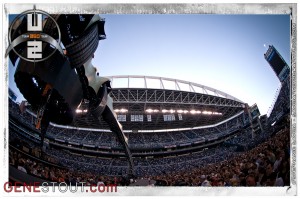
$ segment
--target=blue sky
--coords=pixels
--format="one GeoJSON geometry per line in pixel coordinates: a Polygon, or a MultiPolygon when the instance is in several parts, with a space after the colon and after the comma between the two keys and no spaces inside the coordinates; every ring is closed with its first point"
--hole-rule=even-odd
{"type": "MultiPolygon", "coordinates": [[[[93,63],[98,69],[101,76],[126,75],[141,75],[167,77],[189,81],[215,88],[234,96],[250,105],[257,103],[262,114],[266,113],[271,105],[280,82],[262,55],[267,51],[267,45],[274,45],[290,66],[290,15],[199,15],[195,14],[175,15],[166,15],[100,15],[106,19],[105,29],[108,39],[100,41],[93,63]]],[[[9,85],[14,88],[12,80],[9,85]]]]}

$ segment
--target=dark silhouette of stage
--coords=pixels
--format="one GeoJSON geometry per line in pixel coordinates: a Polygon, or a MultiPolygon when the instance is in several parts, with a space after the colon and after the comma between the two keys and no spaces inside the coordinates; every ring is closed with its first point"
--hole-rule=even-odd
{"type": "MultiPolygon", "coordinates": [[[[98,15],[59,14],[61,15],[52,15],[44,18],[42,33],[49,36],[62,43],[65,48],[63,52],[54,48],[50,43],[44,42],[42,44],[43,57],[49,57],[49,59],[43,60],[30,61],[23,59],[28,53],[26,42],[14,47],[9,53],[9,57],[13,65],[18,65],[14,75],[16,84],[20,91],[31,106],[32,110],[36,113],[36,128],[41,132],[41,147],[43,147],[45,135],[50,122],[63,125],[71,124],[79,110],[82,114],[91,115],[100,120],[101,117],[107,122],[112,132],[116,134],[123,146],[130,165],[128,174],[132,175],[134,171],[132,157],[131,153],[129,149],[127,139],[123,132],[121,124],[117,121],[116,116],[113,110],[112,101],[109,95],[111,88],[109,79],[99,76],[96,69],[92,64],[92,60],[95,52],[98,46],[99,41],[106,38],[104,27],[105,21],[98,15]]],[[[11,24],[11,39],[13,40],[27,33],[28,14],[17,19],[11,24]]],[[[33,13],[32,16],[34,22],[38,14],[33,13]]],[[[42,34],[38,32],[34,34],[42,34]]]]}

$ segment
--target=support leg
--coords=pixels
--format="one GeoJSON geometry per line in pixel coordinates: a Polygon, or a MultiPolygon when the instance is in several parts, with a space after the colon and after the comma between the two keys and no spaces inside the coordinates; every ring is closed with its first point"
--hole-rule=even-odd
{"type": "Polygon", "coordinates": [[[122,126],[117,120],[113,111],[107,106],[106,106],[102,114],[103,119],[107,122],[112,132],[116,134],[124,149],[128,159],[129,163],[129,170],[128,174],[130,175],[134,175],[134,166],[131,152],[130,151],[128,144],[128,140],[126,136],[124,134],[122,130],[122,126]]]}

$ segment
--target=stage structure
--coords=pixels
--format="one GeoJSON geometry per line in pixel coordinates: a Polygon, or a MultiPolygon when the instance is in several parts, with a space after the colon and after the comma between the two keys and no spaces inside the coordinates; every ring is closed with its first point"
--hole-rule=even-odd
{"type": "Polygon", "coordinates": [[[38,53],[29,51],[33,48],[37,48],[39,43],[32,43],[37,46],[27,46],[25,41],[15,46],[7,53],[12,63],[17,66],[15,74],[15,83],[24,97],[30,104],[37,115],[36,124],[36,128],[40,130],[41,136],[41,148],[44,144],[44,138],[50,122],[62,125],[70,124],[76,117],[78,113],[83,113],[90,117],[96,118],[100,121],[101,117],[108,124],[112,132],[116,134],[124,149],[129,161],[129,175],[134,174],[132,155],[129,149],[127,139],[122,130],[122,126],[117,120],[116,115],[113,110],[112,100],[109,95],[111,88],[109,79],[100,77],[91,61],[98,46],[99,41],[106,38],[104,27],[105,21],[98,15],[79,15],[75,14],[65,15],[44,15],[36,9],[34,12],[17,18],[11,23],[10,34],[11,40],[15,41],[19,38],[48,38],[50,42],[42,42],[41,48],[43,53],[43,57],[38,57],[38,53]],[[30,25],[37,26],[37,19],[42,19],[42,28],[38,31],[28,34],[28,20],[30,25]],[[61,41],[65,49],[63,53],[55,43],[61,41]],[[33,61],[24,59],[23,58],[30,55],[31,52],[35,57],[33,61]]]}

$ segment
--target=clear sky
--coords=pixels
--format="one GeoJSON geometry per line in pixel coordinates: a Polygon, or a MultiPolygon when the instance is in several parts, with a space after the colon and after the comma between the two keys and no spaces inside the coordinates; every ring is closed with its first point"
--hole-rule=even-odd
{"type": "Polygon", "coordinates": [[[101,41],[95,56],[94,63],[100,70],[100,74],[104,76],[117,75],[143,75],[167,77],[189,81],[212,87],[230,94],[251,105],[257,103],[262,114],[266,113],[272,102],[280,82],[264,58],[264,54],[267,50],[268,45],[274,45],[290,66],[290,15],[187,15],[102,15],[106,20],[105,28],[108,39],[101,41]]]}
{"type": "MultiPolygon", "coordinates": [[[[274,72],[264,58],[264,54],[267,50],[268,45],[274,45],[290,66],[290,15],[198,15],[194,14],[178,15],[166,15],[100,15],[106,19],[105,28],[107,39],[100,41],[93,63],[98,69],[101,76],[126,75],[141,75],[166,77],[189,81],[212,87],[225,92],[251,105],[257,102],[261,114],[266,114],[273,101],[276,91],[280,83],[274,72]]],[[[12,80],[9,85],[14,88],[12,80]]]]}

